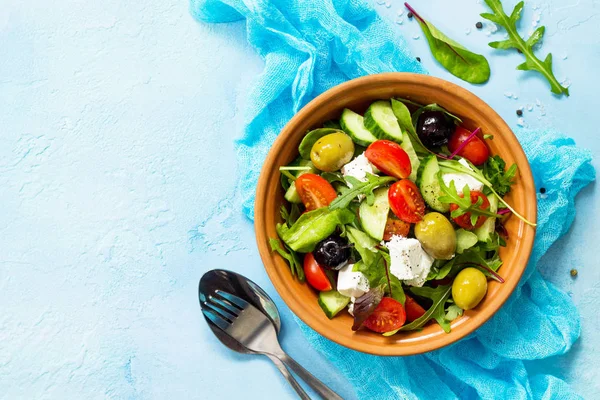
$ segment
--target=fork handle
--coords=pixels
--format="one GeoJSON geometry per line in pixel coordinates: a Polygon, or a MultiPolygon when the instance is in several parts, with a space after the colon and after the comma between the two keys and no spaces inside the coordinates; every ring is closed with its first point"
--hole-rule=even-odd
{"type": "Polygon", "coordinates": [[[305,369],[292,358],[282,351],[279,353],[274,355],[294,372],[322,398],[326,400],[344,400],[339,395],[305,369]]]}
{"type": "Polygon", "coordinates": [[[301,399],[304,400],[311,400],[310,398],[294,377],[288,370],[281,360],[275,356],[269,354],[265,354],[276,366],[301,399]]]}

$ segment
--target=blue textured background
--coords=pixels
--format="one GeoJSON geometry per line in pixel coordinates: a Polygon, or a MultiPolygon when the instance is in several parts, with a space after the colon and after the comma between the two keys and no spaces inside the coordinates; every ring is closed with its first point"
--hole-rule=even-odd
{"type": "MultiPolygon", "coordinates": [[[[265,276],[256,251],[252,225],[230,206],[237,175],[232,140],[241,134],[248,90],[263,64],[246,43],[243,23],[204,26],[191,19],[185,2],[149,0],[143,4],[113,0],[89,4],[79,0],[59,0],[53,3],[1,0],[0,23],[0,279],[0,399],[41,398],[292,398],[293,394],[266,359],[234,355],[219,345],[202,322],[196,297],[197,280],[205,270],[217,267],[231,268],[250,276],[277,299],[284,321],[283,347],[348,398],[352,391],[306,342],[265,276]]],[[[533,104],[533,111],[525,111],[524,124],[533,128],[551,124],[597,155],[600,151],[597,135],[596,97],[600,91],[597,68],[600,63],[600,2],[595,0],[528,2],[522,26],[527,33],[538,13],[548,32],[542,52],[553,51],[557,76],[572,81],[571,98],[555,99],[541,79],[515,70],[520,56],[486,49],[488,25],[480,32],[473,27],[484,7],[474,0],[414,1],[413,5],[441,29],[469,47],[482,50],[491,62],[493,75],[488,85],[476,87],[457,81],[433,62],[417,24],[406,19],[406,11],[395,26],[409,38],[413,49],[431,73],[466,86],[490,104],[513,126],[517,124],[516,108],[533,104]]],[[[582,314],[582,337],[568,355],[528,365],[566,378],[580,394],[591,399],[600,392],[596,355],[600,342],[598,309],[600,298],[596,243],[590,232],[597,232],[600,212],[596,186],[591,185],[578,196],[578,215],[571,231],[541,262],[542,274],[572,295],[582,314]],[[579,268],[580,276],[574,280],[567,273],[571,267],[579,268]]],[[[394,24],[402,2],[377,0],[377,9],[394,24]]]]}

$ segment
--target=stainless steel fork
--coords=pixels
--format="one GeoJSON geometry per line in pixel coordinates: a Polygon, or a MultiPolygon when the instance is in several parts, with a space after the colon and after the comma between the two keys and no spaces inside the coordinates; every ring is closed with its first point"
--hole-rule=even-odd
{"type": "Polygon", "coordinates": [[[280,360],[301,378],[320,396],[324,399],[342,400],[342,398],[322,382],[301,366],[284,352],[279,344],[276,331],[271,321],[260,311],[255,307],[239,297],[217,289],[214,296],[209,295],[207,301],[203,302],[203,314],[223,331],[249,349],[258,353],[273,356],[280,360]]]}

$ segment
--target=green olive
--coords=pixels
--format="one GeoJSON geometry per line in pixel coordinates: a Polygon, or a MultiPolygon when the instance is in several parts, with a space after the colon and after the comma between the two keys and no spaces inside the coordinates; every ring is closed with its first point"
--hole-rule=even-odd
{"type": "Polygon", "coordinates": [[[414,232],[415,236],[421,243],[426,252],[436,259],[443,259],[448,260],[453,257],[456,249],[456,233],[450,221],[443,215],[437,212],[430,212],[424,216],[422,220],[415,225],[414,232]]]}
{"type": "Polygon", "coordinates": [[[322,171],[331,172],[338,170],[352,159],[354,152],[354,144],[350,136],[341,132],[337,132],[326,135],[319,139],[312,147],[310,156],[311,160],[315,167],[322,171]]]}
{"type": "Polygon", "coordinates": [[[456,277],[452,286],[452,295],[456,305],[465,310],[473,309],[478,305],[485,295],[487,291],[487,278],[481,271],[475,268],[470,267],[462,270],[456,277]]]}

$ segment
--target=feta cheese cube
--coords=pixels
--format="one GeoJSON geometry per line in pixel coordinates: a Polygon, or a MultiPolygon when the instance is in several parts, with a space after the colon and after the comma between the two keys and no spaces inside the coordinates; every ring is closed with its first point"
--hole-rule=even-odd
{"type": "MultiPolygon", "coordinates": [[[[465,185],[467,185],[471,191],[482,191],[484,184],[477,179],[467,174],[463,173],[456,172],[454,173],[446,173],[442,175],[442,179],[448,187],[453,180],[457,191],[461,194],[465,185]]],[[[468,168],[472,170],[466,161],[462,157],[458,162],[468,168]]]]}
{"type": "Polygon", "coordinates": [[[341,170],[343,176],[351,176],[359,180],[364,182],[367,180],[366,175],[367,173],[371,174],[375,174],[376,168],[371,164],[363,153],[362,153],[353,160],[342,167],[341,170]]]}
{"type": "Polygon", "coordinates": [[[422,286],[427,278],[434,260],[430,255],[426,253],[417,239],[411,238],[405,238],[395,234],[386,245],[390,253],[391,262],[390,269],[390,273],[411,286],[422,286]]]}
{"type": "Polygon", "coordinates": [[[339,293],[345,296],[357,298],[369,291],[370,287],[367,277],[361,271],[353,271],[354,264],[350,263],[338,271],[337,289],[339,293]]]}

